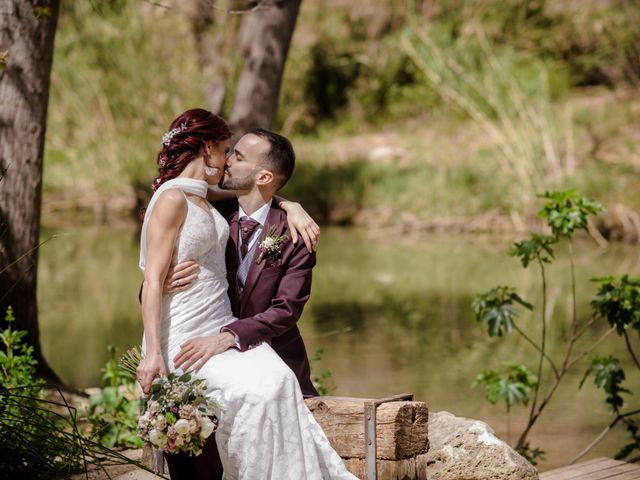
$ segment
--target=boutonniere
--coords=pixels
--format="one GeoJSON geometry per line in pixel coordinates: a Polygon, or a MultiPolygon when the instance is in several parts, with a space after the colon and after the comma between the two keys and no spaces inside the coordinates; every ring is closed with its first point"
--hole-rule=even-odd
{"type": "Polygon", "coordinates": [[[275,225],[271,225],[269,228],[265,237],[258,246],[260,253],[256,261],[258,265],[264,257],[269,257],[281,252],[282,245],[290,239],[287,235],[275,235],[275,225]]]}

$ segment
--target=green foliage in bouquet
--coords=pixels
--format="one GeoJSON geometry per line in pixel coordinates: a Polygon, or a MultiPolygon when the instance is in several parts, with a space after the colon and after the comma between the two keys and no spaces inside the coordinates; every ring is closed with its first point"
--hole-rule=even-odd
{"type": "Polygon", "coordinates": [[[117,447],[129,447],[140,448],[143,443],[137,434],[137,422],[140,409],[140,399],[133,379],[123,373],[116,357],[118,348],[111,345],[107,347],[111,356],[102,370],[102,388],[100,392],[90,398],[88,419],[90,423],[93,438],[103,445],[110,448],[117,447]]]}
{"type": "Polygon", "coordinates": [[[173,373],[155,380],[150,389],[150,395],[143,399],[143,413],[138,420],[138,433],[144,441],[150,443],[156,448],[168,453],[184,452],[190,455],[200,455],[205,441],[217,427],[216,411],[220,408],[215,402],[206,397],[207,387],[206,380],[195,378],[188,372],[179,376],[173,373]]]}
{"type": "MultiPolygon", "coordinates": [[[[141,440],[159,450],[169,453],[185,452],[192,456],[200,455],[205,441],[217,428],[217,420],[216,413],[220,408],[218,404],[205,396],[208,389],[206,379],[196,378],[191,371],[178,375],[172,373],[156,378],[151,386],[149,394],[141,399],[141,413],[137,422],[137,431],[141,440]]],[[[119,375],[135,381],[137,369],[144,357],[139,348],[135,347],[128,350],[119,360],[119,375]]]]}

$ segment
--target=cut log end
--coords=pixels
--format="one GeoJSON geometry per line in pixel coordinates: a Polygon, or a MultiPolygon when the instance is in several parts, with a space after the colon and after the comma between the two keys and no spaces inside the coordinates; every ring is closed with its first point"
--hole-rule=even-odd
{"type": "MultiPolygon", "coordinates": [[[[376,417],[377,459],[382,460],[394,460],[410,459],[426,452],[428,448],[428,410],[424,402],[398,401],[383,404],[378,407],[376,417]]],[[[324,431],[333,447],[343,459],[365,459],[364,422],[364,402],[368,399],[341,397],[316,397],[306,400],[307,405],[324,431]]]]}

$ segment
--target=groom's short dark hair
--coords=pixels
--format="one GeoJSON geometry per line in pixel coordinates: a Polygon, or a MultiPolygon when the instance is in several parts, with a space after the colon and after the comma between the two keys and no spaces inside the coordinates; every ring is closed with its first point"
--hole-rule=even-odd
{"type": "Polygon", "coordinates": [[[288,181],[291,177],[295,166],[295,153],[292,144],[286,137],[264,129],[259,128],[248,132],[262,138],[269,142],[270,146],[270,150],[265,154],[262,160],[263,166],[274,174],[277,190],[281,189],[288,181]]]}

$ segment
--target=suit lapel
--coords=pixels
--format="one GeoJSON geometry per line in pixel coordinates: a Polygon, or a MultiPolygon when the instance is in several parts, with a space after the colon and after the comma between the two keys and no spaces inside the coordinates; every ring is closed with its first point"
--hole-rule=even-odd
{"type": "Polygon", "coordinates": [[[236,208],[227,219],[229,224],[229,241],[228,239],[225,255],[228,281],[229,285],[229,296],[233,307],[233,311],[237,314],[239,313],[237,280],[238,260],[238,209],[236,208]]]}
{"type": "MultiPolygon", "coordinates": [[[[232,213],[228,219],[229,227],[230,225],[229,234],[229,238],[232,242],[237,252],[238,242],[238,237],[239,223],[238,216],[239,214],[237,209],[236,211],[232,213]]],[[[237,255],[236,258],[237,261],[237,255]]]]}
{"type": "Polygon", "coordinates": [[[247,277],[241,301],[241,306],[240,311],[243,312],[247,302],[250,297],[252,292],[256,285],[260,275],[266,264],[264,257],[258,265],[256,262],[260,255],[260,250],[259,245],[266,237],[268,230],[275,224],[275,229],[273,233],[276,236],[281,235],[285,228],[285,223],[282,218],[283,211],[278,208],[271,207],[268,214],[265,225],[261,232],[258,245],[255,252],[247,277]]]}

